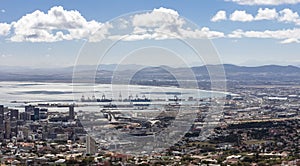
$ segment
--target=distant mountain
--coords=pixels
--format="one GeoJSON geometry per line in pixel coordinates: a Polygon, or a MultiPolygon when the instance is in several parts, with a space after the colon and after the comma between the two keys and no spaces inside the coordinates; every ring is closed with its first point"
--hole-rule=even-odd
{"type": "Polygon", "coordinates": [[[128,79],[133,84],[156,85],[177,85],[179,81],[187,81],[193,77],[195,77],[199,82],[203,82],[203,85],[209,86],[210,80],[210,76],[208,70],[220,69],[224,69],[228,83],[233,82],[241,84],[296,84],[300,83],[300,68],[295,66],[288,65],[290,66],[269,65],[253,67],[239,66],[230,64],[198,66],[189,68],[176,68],[165,66],[150,67],[139,65],[125,65],[107,64],[109,65],[93,66],[85,65],[73,67],[53,68],[41,68],[17,67],[0,66],[0,81],[38,81],[61,82],[71,82],[74,70],[78,80],[93,79],[100,83],[110,83],[114,79],[113,81],[119,83],[128,83],[128,79]],[[191,73],[193,74],[191,78],[191,73]]]}
{"type": "Polygon", "coordinates": [[[213,69],[212,67],[222,67],[227,75],[234,74],[234,75],[239,74],[243,74],[241,73],[254,75],[259,74],[271,74],[284,75],[299,74],[300,72],[300,68],[298,67],[289,65],[289,66],[269,65],[253,67],[240,66],[229,64],[226,64],[222,65],[210,65],[204,66],[192,67],[192,69],[197,75],[197,73],[204,74],[208,74],[208,70],[206,69],[213,69]]]}
{"type": "Polygon", "coordinates": [[[239,66],[229,64],[225,64],[223,65],[224,67],[226,72],[245,72],[260,73],[264,72],[269,73],[291,73],[300,72],[300,68],[298,67],[289,65],[289,66],[270,65],[259,66],[255,67],[251,67],[239,66]]]}
{"type": "Polygon", "coordinates": [[[147,66],[132,64],[120,64],[122,65],[118,64],[101,64],[100,66],[99,64],[98,70],[105,70],[109,71],[122,70],[135,70],[140,69],[145,67],[147,66]]]}

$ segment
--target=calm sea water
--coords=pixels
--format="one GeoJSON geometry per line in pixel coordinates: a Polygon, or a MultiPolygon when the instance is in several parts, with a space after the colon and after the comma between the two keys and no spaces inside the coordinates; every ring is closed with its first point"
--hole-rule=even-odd
{"type": "Polygon", "coordinates": [[[116,100],[128,98],[130,95],[134,98],[139,97],[146,97],[152,99],[159,99],[166,100],[172,98],[176,95],[180,98],[188,99],[190,97],[197,98],[218,97],[224,95],[224,93],[218,92],[213,92],[194,89],[185,89],[174,87],[159,87],[149,86],[127,85],[119,85],[101,84],[93,85],[81,83],[82,84],[62,83],[50,83],[28,82],[0,82],[0,105],[3,105],[11,107],[16,107],[24,105],[24,101],[26,103],[75,103],[80,102],[81,97],[84,96],[87,100],[88,96],[91,99],[93,95],[97,98],[101,98],[105,96],[105,98],[112,98],[116,100]]]}

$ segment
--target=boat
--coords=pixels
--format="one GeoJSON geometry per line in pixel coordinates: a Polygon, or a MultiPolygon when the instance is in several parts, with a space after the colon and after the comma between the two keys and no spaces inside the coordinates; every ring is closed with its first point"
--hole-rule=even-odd
{"type": "Polygon", "coordinates": [[[134,102],[151,102],[151,100],[147,98],[135,98],[137,99],[132,99],[129,101],[134,102]]]}
{"type": "Polygon", "coordinates": [[[97,102],[112,102],[114,100],[110,99],[97,99],[97,102]]]}
{"type": "Polygon", "coordinates": [[[175,95],[174,98],[171,98],[167,100],[169,101],[173,101],[176,102],[181,101],[183,100],[177,97],[179,96],[175,95]]]}
{"type": "Polygon", "coordinates": [[[104,94],[103,94],[101,99],[97,99],[97,102],[112,102],[114,100],[110,99],[106,99],[104,94]]]}
{"type": "Polygon", "coordinates": [[[135,105],[133,106],[140,107],[149,107],[151,105],[148,103],[136,103],[132,105],[135,105]]]}

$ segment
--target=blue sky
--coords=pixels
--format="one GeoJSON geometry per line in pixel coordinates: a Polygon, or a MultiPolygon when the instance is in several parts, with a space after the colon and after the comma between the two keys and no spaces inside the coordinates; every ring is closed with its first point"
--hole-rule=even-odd
{"type": "MultiPolygon", "coordinates": [[[[201,38],[207,36],[212,42],[219,54],[221,62],[241,65],[254,66],[266,64],[293,65],[300,65],[300,19],[299,15],[300,5],[300,0],[200,0],[181,1],[177,0],[151,1],[141,0],[89,1],[68,0],[2,0],[0,7],[0,65],[14,66],[49,67],[73,66],[84,42],[102,42],[99,40],[115,40],[117,36],[125,35],[127,33],[135,33],[133,29],[140,28],[158,29],[169,32],[171,27],[182,33],[184,38],[201,38]],[[124,23],[128,21],[134,24],[126,30],[116,29],[111,24],[111,20],[116,21],[116,18],[129,13],[143,11],[151,16],[144,19],[145,15],[138,13],[142,17],[134,22],[128,16],[124,17],[124,23]],[[181,23],[182,19],[186,22],[193,21],[197,26],[190,30],[181,23]],[[61,13],[66,20],[55,19],[61,15],[56,13],[61,13]],[[161,13],[173,14],[170,18],[161,13]],[[94,29],[99,28],[103,29],[95,33],[94,29]],[[169,19],[159,19],[160,15],[169,19]]],[[[173,40],[165,39],[161,36],[156,36],[155,32],[145,35],[141,31],[135,36],[131,36],[130,41],[123,41],[136,44],[144,40],[151,40],[152,44],[158,40],[165,40],[171,44],[173,40]]],[[[182,55],[190,65],[198,65],[197,60],[189,57],[189,55],[182,55]]],[[[120,52],[130,52],[126,44],[123,48],[119,47],[120,52]]],[[[145,47],[150,42],[146,43],[140,47],[145,47]]],[[[130,15],[135,18],[137,13],[130,15]]],[[[86,60],[86,64],[92,63],[86,60]]],[[[177,32],[170,32],[172,34],[177,32]]]]}

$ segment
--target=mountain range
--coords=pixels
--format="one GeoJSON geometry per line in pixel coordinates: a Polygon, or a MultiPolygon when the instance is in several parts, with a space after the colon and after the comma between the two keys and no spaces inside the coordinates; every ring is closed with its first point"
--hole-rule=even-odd
{"type": "Polygon", "coordinates": [[[53,82],[71,82],[75,72],[76,81],[85,82],[86,79],[94,79],[99,83],[110,83],[113,81],[117,83],[128,83],[128,79],[131,84],[154,85],[178,85],[178,80],[188,80],[192,78],[187,73],[192,73],[193,77],[197,79],[198,82],[204,82],[209,83],[213,73],[207,69],[218,69],[218,71],[224,71],[225,76],[228,83],[249,84],[300,84],[300,68],[295,66],[288,65],[290,66],[269,65],[253,67],[239,66],[230,64],[197,66],[189,68],[178,67],[178,68],[166,66],[157,66],[127,65],[121,65],[112,64],[108,65],[102,65],[99,67],[90,65],[73,67],[51,68],[40,68],[18,67],[0,66],[0,81],[30,81],[53,82]]]}

